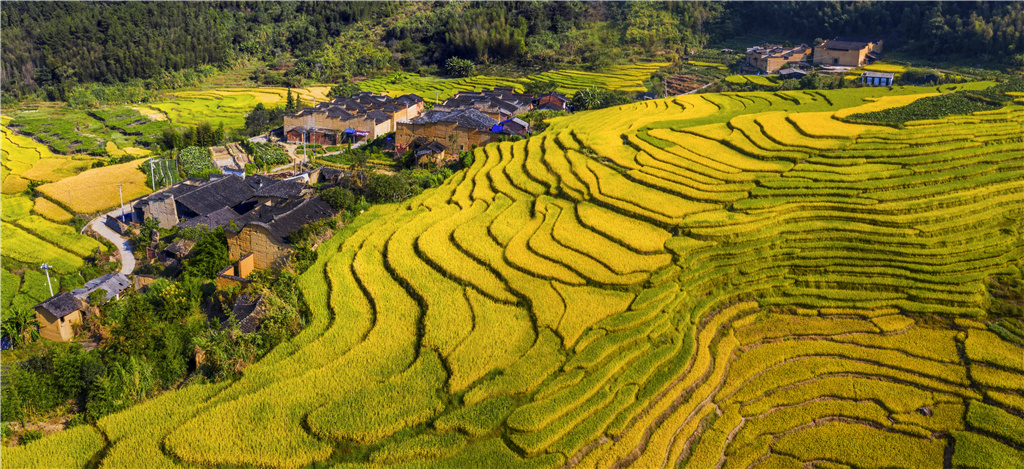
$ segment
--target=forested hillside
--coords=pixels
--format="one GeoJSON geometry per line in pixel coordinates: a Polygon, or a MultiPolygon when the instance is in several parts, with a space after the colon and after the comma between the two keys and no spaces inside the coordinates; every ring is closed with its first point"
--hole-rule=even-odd
{"type": "Polygon", "coordinates": [[[840,35],[883,37],[887,51],[902,50],[935,60],[962,60],[1013,67],[1024,67],[1024,4],[995,2],[946,3],[888,2],[593,3],[589,2],[261,2],[141,3],[4,2],[0,8],[3,45],[0,79],[6,100],[42,90],[45,99],[66,100],[68,88],[85,82],[114,83],[138,80],[137,85],[153,90],[196,85],[196,69],[206,66],[225,68],[240,64],[259,65],[257,77],[268,84],[296,86],[306,80],[335,83],[347,77],[397,71],[443,73],[445,61],[455,56],[479,64],[510,64],[514,69],[574,66],[601,68],[627,58],[681,55],[689,48],[745,37],[786,38],[795,43],[840,35]]]}

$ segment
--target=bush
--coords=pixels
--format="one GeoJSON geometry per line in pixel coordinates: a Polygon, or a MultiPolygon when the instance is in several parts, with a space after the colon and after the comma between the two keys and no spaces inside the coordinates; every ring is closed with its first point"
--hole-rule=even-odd
{"type": "Polygon", "coordinates": [[[470,60],[462,59],[455,57],[451,57],[446,62],[446,69],[449,75],[456,77],[469,77],[473,75],[474,71],[474,65],[470,60]]]}
{"type": "Polygon", "coordinates": [[[349,211],[355,205],[356,201],[354,194],[347,189],[340,187],[334,187],[323,191],[320,194],[323,200],[335,210],[344,211],[349,211]]]}

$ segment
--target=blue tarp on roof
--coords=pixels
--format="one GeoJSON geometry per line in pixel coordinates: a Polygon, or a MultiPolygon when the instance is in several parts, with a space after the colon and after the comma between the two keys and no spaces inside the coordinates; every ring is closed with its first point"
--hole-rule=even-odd
{"type": "Polygon", "coordinates": [[[344,130],[343,133],[348,134],[353,134],[355,133],[355,129],[353,128],[348,128],[344,130]]]}
{"type": "Polygon", "coordinates": [[[492,126],[491,131],[493,133],[499,133],[503,131],[504,131],[504,127],[499,124],[495,124],[497,125],[492,126]]]}

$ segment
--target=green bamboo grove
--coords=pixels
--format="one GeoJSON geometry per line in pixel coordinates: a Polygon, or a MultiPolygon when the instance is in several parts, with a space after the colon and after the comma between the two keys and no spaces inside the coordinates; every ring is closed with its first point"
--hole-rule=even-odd
{"type": "Polygon", "coordinates": [[[314,315],[308,328],[251,367],[235,382],[184,388],[102,420],[4,453],[3,467],[65,466],[134,467],[144,459],[149,467],[460,467],[588,468],[775,467],[1020,467],[1024,457],[1024,326],[1015,318],[987,326],[987,278],[1021,272],[1024,245],[1024,106],[890,127],[845,123],[843,116],[903,105],[944,88],[900,88],[690,95],[558,117],[542,135],[478,148],[473,166],[408,202],[370,209],[320,247],[320,258],[302,277],[299,286],[314,315]]]}

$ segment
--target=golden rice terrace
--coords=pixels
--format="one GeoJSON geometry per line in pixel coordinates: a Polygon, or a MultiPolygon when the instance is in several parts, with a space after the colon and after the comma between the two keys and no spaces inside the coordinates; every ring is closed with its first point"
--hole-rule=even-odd
{"type": "Polygon", "coordinates": [[[320,260],[303,275],[300,288],[314,315],[309,327],[232,382],[184,388],[128,410],[19,448],[5,448],[3,467],[139,467],[199,467],[600,468],[895,467],[1024,468],[1024,323],[988,317],[990,278],[1020,274],[1024,247],[1024,106],[907,124],[903,129],[844,123],[848,115],[904,105],[935,89],[858,90],[690,95],[560,117],[540,136],[477,148],[475,164],[441,186],[403,204],[375,207],[320,248],[320,260]]]}

